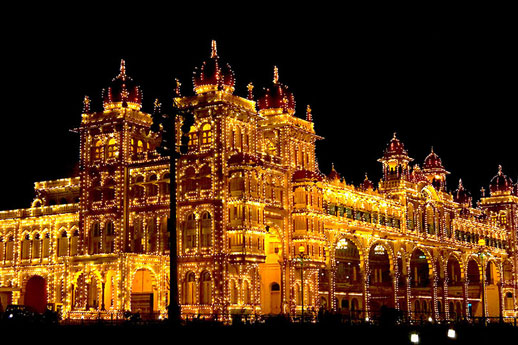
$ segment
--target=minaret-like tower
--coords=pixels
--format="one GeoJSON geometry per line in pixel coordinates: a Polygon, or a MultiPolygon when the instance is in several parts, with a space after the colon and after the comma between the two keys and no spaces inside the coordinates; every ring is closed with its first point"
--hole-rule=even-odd
{"type": "Polygon", "coordinates": [[[410,173],[409,163],[413,161],[413,159],[409,157],[403,143],[396,137],[396,132],[385,150],[382,158],[377,160],[382,163],[383,175],[381,186],[383,190],[387,190],[399,187],[400,181],[409,181],[410,173]]]}
{"type": "Polygon", "coordinates": [[[422,170],[423,174],[427,178],[437,191],[446,192],[446,176],[451,173],[446,171],[439,156],[435,153],[432,146],[431,153],[425,158],[422,170]]]}

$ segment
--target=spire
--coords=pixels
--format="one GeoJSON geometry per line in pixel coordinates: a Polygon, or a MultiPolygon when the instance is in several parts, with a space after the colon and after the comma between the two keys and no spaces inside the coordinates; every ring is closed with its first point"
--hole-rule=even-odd
{"type": "Polygon", "coordinates": [[[154,102],[154,113],[157,114],[160,112],[161,108],[161,102],[160,104],[158,98],[156,98],[154,102]]]}
{"type": "Polygon", "coordinates": [[[274,66],[274,77],[273,82],[274,84],[278,84],[279,80],[279,76],[278,67],[276,66],[274,66]]]}
{"type": "Polygon", "coordinates": [[[218,57],[217,52],[217,48],[216,41],[214,40],[212,40],[211,45],[211,58],[216,58],[218,57]]]}
{"type": "Polygon", "coordinates": [[[463,189],[462,179],[459,179],[459,184],[458,188],[461,189],[463,189]]]}
{"type": "Polygon", "coordinates": [[[124,81],[126,78],[126,73],[125,60],[123,59],[121,59],[120,68],[120,72],[118,76],[115,78],[122,79],[124,81]]]}
{"type": "Polygon", "coordinates": [[[502,169],[503,171],[502,165],[499,165],[498,168],[499,169],[498,174],[500,176],[503,174],[502,169]]]}
{"type": "Polygon", "coordinates": [[[90,105],[91,101],[90,99],[86,94],[85,96],[83,102],[83,113],[90,113],[90,105]]]}
{"type": "Polygon", "coordinates": [[[247,86],[248,92],[248,98],[249,100],[253,100],[254,96],[253,98],[253,92],[254,86],[251,81],[247,86]]]}
{"type": "Polygon", "coordinates": [[[312,112],[311,112],[312,110],[310,106],[311,105],[307,105],[306,114],[306,120],[310,122],[312,122],[312,112]]]}
{"type": "Polygon", "coordinates": [[[178,78],[175,78],[176,83],[175,94],[178,97],[182,96],[181,95],[181,88],[180,90],[181,84],[178,78]]]}

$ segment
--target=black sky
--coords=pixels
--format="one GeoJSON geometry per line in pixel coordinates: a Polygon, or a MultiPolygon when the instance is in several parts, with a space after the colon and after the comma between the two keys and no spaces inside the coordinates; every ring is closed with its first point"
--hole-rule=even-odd
{"type": "Polygon", "coordinates": [[[515,182],[518,175],[517,153],[516,72],[516,38],[505,21],[481,14],[475,17],[451,15],[447,16],[396,15],[336,12],[331,9],[307,9],[302,12],[245,12],[228,16],[224,12],[183,10],[171,11],[129,9],[106,12],[97,8],[87,13],[79,10],[64,14],[41,15],[36,11],[5,27],[2,82],[3,130],[1,135],[3,192],[0,198],[0,209],[10,209],[30,206],[34,182],[71,176],[78,159],[79,146],[78,135],[68,131],[79,126],[83,96],[90,95],[94,110],[101,110],[101,91],[118,72],[120,58],[126,59],[127,73],[140,84],[144,93],[144,111],[150,112],[155,97],[165,103],[170,101],[176,77],[181,80],[183,94],[192,94],[192,71],[209,57],[211,39],[217,40],[219,57],[231,64],[236,74],[236,94],[246,96],[246,84],[253,82],[257,91],[271,83],[274,65],[279,67],[280,81],[288,85],[295,95],[298,116],[304,117],[306,105],[311,104],[317,134],[326,138],[317,144],[317,155],[321,171],[328,174],[332,162],[348,183],[359,184],[367,171],[372,181],[379,181],[381,168],[377,160],[395,131],[417,163],[421,165],[432,145],[450,174],[448,188],[454,191],[460,178],[476,198],[497,172],[499,163],[515,182]]]}

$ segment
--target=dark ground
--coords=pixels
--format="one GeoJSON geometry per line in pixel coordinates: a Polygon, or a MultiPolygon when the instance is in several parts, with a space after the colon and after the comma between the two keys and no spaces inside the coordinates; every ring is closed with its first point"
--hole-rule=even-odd
{"type": "Polygon", "coordinates": [[[514,343],[518,337],[518,328],[508,324],[495,324],[484,326],[461,324],[454,326],[457,333],[457,339],[447,338],[448,325],[394,326],[377,326],[369,324],[352,325],[336,324],[308,324],[304,325],[288,323],[278,319],[267,324],[253,325],[226,326],[207,322],[195,322],[180,326],[172,326],[165,323],[145,324],[124,324],[54,325],[47,326],[39,325],[0,325],[0,331],[4,335],[11,333],[18,334],[16,338],[24,343],[31,341],[64,344],[88,343],[119,344],[143,344],[150,342],[173,344],[202,343],[209,344],[213,343],[222,344],[227,343],[242,344],[253,343],[286,344],[300,343],[307,344],[321,343],[362,344],[410,344],[410,332],[418,332],[420,339],[419,344],[495,344],[499,342],[514,343]]]}

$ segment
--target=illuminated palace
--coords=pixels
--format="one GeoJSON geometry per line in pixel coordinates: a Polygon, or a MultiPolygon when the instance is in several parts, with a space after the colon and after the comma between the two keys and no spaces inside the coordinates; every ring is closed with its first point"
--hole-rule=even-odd
{"type": "MultiPolygon", "coordinates": [[[[461,182],[453,193],[446,191],[447,172],[436,152],[431,151],[422,164],[416,164],[395,134],[380,157],[382,178],[377,185],[367,179],[359,186],[347,184],[333,167],[328,175],[320,173],[315,154],[315,142],[321,138],[315,133],[311,110],[308,106],[304,119],[296,116],[294,95],[280,82],[277,68],[271,85],[254,95],[253,85],[249,84],[247,97],[234,96],[235,76],[230,66],[219,58],[214,41],[210,57],[193,73],[194,95],[182,96],[179,83],[174,101],[178,108],[194,114],[187,151],[176,160],[176,212],[179,298],[183,316],[215,315],[228,321],[234,313],[255,315],[315,313],[323,309],[362,319],[377,317],[383,305],[401,310],[411,317],[437,320],[459,318],[517,316],[516,286],[518,211],[518,186],[499,169],[476,206],[461,182]]],[[[80,137],[80,174],[75,177],[35,183],[35,197],[30,208],[0,212],[0,295],[3,308],[9,304],[26,304],[42,310],[47,306],[61,310],[66,318],[120,317],[125,310],[165,316],[169,300],[169,240],[166,223],[169,216],[170,175],[168,160],[156,152],[162,134],[151,131],[152,116],[141,111],[142,94],[121,63],[120,73],[103,92],[103,111],[93,112],[86,96],[79,133],[80,137]]],[[[177,140],[180,144],[182,117],[176,117],[177,140]]]]}

